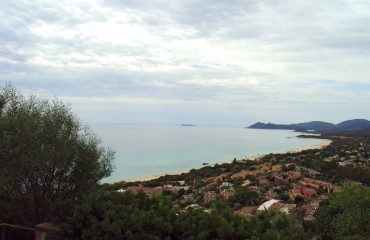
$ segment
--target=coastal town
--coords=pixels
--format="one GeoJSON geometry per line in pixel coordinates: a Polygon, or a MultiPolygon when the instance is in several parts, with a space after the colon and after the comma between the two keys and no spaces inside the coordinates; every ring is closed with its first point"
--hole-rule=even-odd
{"type": "Polygon", "coordinates": [[[137,181],[124,181],[113,183],[101,183],[105,176],[109,176],[114,168],[113,162],[114,153],[108,148],[98,148],[98,139],[92,138],[93,134],[81,135],[79,123],[64,105],[48,105],[47,101],[32,98],[28,100],[18,95],[13,88],[4,89],[5,112],[2,116],[3,128],[3,137],[0,143],[2,165],[0,183],[0,231],[3,239],[42,240],[86,239],[90,240],[111,239],[172,239],[176,240],[217,239],[231,239],[322,240],[349,239],[364,240],[370,237],[370,210],[370,120],[350,120],[347,128],[312,132],[294,130],[299,138],[316,138],[323,143],[318,146],[281,153],[272,153],[261,156],[229,159],[229,162],[211,165],[205,159],[198,162],[204,167],[177,174],[169,174],[155,178],[137,181]],[[360,122],[369,128],[352,128],[360,122]],[[65,122],[71,123],[66,128],[65,122]]]}
{"type": "MultiPolygon", "coordinates": [[[[317,137],[331,140],[321,148],[309,149],[296,152],[290,152],[283,154],[270,154],[251,159],[235,159],[231,163],[217,164],[213,166],[206,166],[200,169],[193,169],[187,173],[175,175],[167,175],[147,181],[129,182],[122,182],[113,184],[117,192],[128,192],[137,193],[142,192],[150,196],[156,195],[161,193],[170,196],[173,202],[173,206],[178,209],[178,214],[184,214],[195,209],[201,209],[207,212],[211,211],[212,202],[220,201],[226,203],[232,208],[235,214],[248,218],[260,211],[274,209],[301,217],[305,222],[315,221],[315,213],[322,201],[328,198],[329,194],[340,190],[342,181],[348,179],[363,185],[369,185],[370,175],[370,141],[366,138],[325,134],[317,137]]],[[[313,137],[308,135],[303,135],[299,137],[313,137]]]]}

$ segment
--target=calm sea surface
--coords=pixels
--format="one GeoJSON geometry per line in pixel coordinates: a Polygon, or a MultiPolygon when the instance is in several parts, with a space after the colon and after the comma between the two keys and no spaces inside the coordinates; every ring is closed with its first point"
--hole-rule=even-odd
{"type": "Polygon", "coordinates": [[[178,170],[196,168],[202,167],[202,162],[213,163],[219,163],[232,161],[235,156],[238,159],[248,156],[262,154],[283,152],[296,148],[319,144],[323,141],[318,139],[296,138],[298,133],[285,130],[266,130],[248,129],[240,127],[203,127],[197,126],[193,127],[173,126],[143,125],[105,124],[88,124],[92,129],[103,141],[103,145],[112,148],[116,153],[116,158],[114,163],[116,167],[112,175],[104,181],[114,181],[174,172],[178,170]]]}

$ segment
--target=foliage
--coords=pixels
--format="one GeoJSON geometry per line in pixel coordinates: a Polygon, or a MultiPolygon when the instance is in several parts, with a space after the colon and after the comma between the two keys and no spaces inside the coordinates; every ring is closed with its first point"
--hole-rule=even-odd
{"type": "Polygon", "coordinates": [[[271,210],[269,211],[261,211],[252,217],[248,222],[248,227],[251,231],[250,235],[250,239],[269,240],[296,240],[307,239],[302,226],[297,220],[283,213],[278,210],[271,210]]]}
{"type": "Polygon", "coordinates": [[[250,220],[235,215],[226,204],[218,201],[212,203],[210,209],[206,213],[203,209],[191,210],[187,213],[178,214],[179,210],[173,207],[170,200],[167,196],[161,195],[151,198],[142,193],[134,194],[130,192],[123,193],[109,192],[100,192],[89,196],[81,201],[73,208],[66,212],[66,216],[59,232],[51,236],[51,239],[87,239],[91,240],[106,239],[220,239],[305,239],[302,227],[297,221],[283,213],[276,211],[265,211],[258,214],[250,220]]]}
{"type": "Polygon", "coordinates": [[[237,188],[234,195],[231,197],[228,200],[231,206],[232,206],[237,203],[244,206],[245,205],[254,205],[259,202],[259,196],[257,192],[253,191],[243,188],[237,188]]]}
{"type": "Polygon", "coordinates": [[[75,206],[68,215],[69,215],[61,225],[61,231],[52,236],[51,239],[89,239],[93,240],[108,239],[201,239],[224,238],[236,239],[235,237],[244,234],[243,229],[239,230],[237,227],[242,225],[242,219],[232,214],[232,212],[227,210],[220,214],[219,212],[226,207],[219,204],[214,204],[212,213],[206,213],[201,210],[196,210],[188,214],[177,216],[177,210],[171,206],[171,200],[162,194],[150,199],[145,193],[132,194],[131,192],[125,193],[106,192],[100,193],[91,195],[75,206]]]}
{"type": "Polygon", "coordinates": [[[370,185],[370,168],[361,167],[347,166],[339,166],[337,169],[338,173],[342,174],[344,176],[349,179],[356,181],[358,181],[366,185],[370,185]]]}
{"type": "Polygon", "coordinates": [[[354,183],[346,182],[340,191],[332,194],[328,200],[322,203],[316,215],[317,221],[317,227],[322,236],[326,239],[370,239],[370,187],[362,187],[354,183]]]}
{"type": "Polygon", "coordinates": [[[69,107],[56,100],[50,101],[37,98],[33,96],[27,98],[20,94],[12,86],[8,85],[0,89],[0,213],[0,222],[5,222],[28,225],[33,225],[40,222],[52,220],[55,215],[55,210],[59,203],[65,203],[76,198],[82,194],[95,188],[99,180],[111,174],[112,168],[113,151],[98,146],[100,142],[88,129],[84,128],[71,111],[69,107]]]}

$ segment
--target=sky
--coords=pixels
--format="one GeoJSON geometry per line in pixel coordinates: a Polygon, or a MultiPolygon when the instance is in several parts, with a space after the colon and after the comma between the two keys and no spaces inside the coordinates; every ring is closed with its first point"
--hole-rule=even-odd
{"type": "Polygon", "coordinates": [[[37,95],[43,98],[56,98],[72,106],[73,111],[85,122],[113,122],[151,124],[183,124],[245,126],[257,122],[290,123],[321,120],[337,123],[343,120],[358,118],[370,118],[370,1],[314,0],[308,1],[292,0],[145,0],[31,0],[0,0],[0,83],[10,82],[23,93],[37,95]]]}

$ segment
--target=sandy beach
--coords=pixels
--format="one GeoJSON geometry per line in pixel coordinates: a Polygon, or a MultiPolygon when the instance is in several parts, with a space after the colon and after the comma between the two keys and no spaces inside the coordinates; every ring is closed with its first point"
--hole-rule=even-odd
{"type": "MultiPolygon", "coordinates": [[[[123,180],[123,181],[130,182],[135,182],[139,181],[143,182],[148,181],[159,178],[159,177],[167,175],[177,175],[188,172],[192,169],[181,169],[183,170],[179,170],[172,172],[164,173],[155,175],[133,178],[123,180]]],[[[295,153],[307,150],[321,149],[331,144],[333,140],[323,139],[323,142],[319,144],[314,145],[310,145],[305,147],[296,148],[285,151],[284,153],[295,153]]],[[[242,159],[243,160],[256,160],[266,155],[267,154],[258,154],[260,155],[247,156],[242,159]]],[[[218,163],[213,163],[206,166],[214,166],[215,164],[230,163],[232,162],[230,161],[226,161],[218,163]]],[[[111,183],[117,182],[121,182],[119,181],[115,181],[111,183]]]]}

